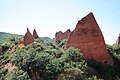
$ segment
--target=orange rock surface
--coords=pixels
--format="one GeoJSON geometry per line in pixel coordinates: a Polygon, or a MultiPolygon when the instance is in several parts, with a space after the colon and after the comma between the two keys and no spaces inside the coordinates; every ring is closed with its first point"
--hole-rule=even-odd
{"type": "Polygon", "coordinates": [[[92,58],[98,62],[106,63],[111,64],[113,64],[113,61],[106,48],[106,44],[105,44],[103,36],[101,31],[95,19],[95,18],[92,13],[89,13],[88,15],[83,18],[79,21],[78,22],[75,29],[73,30],[69,36],[67,41],[66,48],[68,48],[72,46],[76,48],[78,48],[82,51],[80,52],[83,52],[83,58],[86,60],[92,59],[92,58]]]}
{"type": "Polygon", "coordinates": [[[12,48],[9,48],[7,52],[8,53],[13,53],[19,45],[19,47],[22,46],[26,46],[34,42],[34,38],[32,34],[30,32],[28,28],[27,31],[25,35],[21,38],[20,37],[19,43],[12,48]]]}
{"type": "Polygon", "coordinates": [[[26,46],[34,42],[34,38],[32,34],[30,32],[28,28],[27,31],[24,37],[24,45],[26,46]]]}
{"type": "Polygon", "coordinates": [[[55,34],[55,39],[54,40],[55,44],[58,44],[59,40],[67,39],[71,32],[69,28],[68,30],[64,32],[64,33],[60,31],[55,34]]]}
{"type": "Polygon", "coordinates": [[[30,32],[28,28],[27,31],[25,35],[21,38],[20,37],[19,45],[22,44],[26,46],[34,42],[34,38],[32,34],[30,32]]]}
{"type": "Polygon", "coordinates": [[[21,39],[20,37],[19,44],[24,44],[24,37],[22,37],[21,39]]]}

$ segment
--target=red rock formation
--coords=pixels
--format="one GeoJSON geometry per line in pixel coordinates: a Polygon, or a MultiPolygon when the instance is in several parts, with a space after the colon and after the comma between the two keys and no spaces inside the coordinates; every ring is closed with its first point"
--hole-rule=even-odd
{"type": "Polygon", "coordinates": [[[20,37],[19,43],[12,48],[9,48],[7,52],[7,53],[11,53],[10,54],[14,52],[15,51],[17,47],[24,46],[26,46],[34,42],[34,38],[32,34],[30,32],[28,28],[27,31],[25,35],[21,38],[20,37]]]}
{"type": "Polygon", "coordinates": [[[34,42],[34,38],[32,34],[30,32],[28,28],[27,31],[24,37],[24,45],[26,46],[34,42]]]}
{"type": "Polygon", "coordinates": [[[27,31],[25,35],[26,36],[24,36],[21,38],[20,39],[19,44],[24,44],[26,46],[34,42],[34,39],[38,38],[38,35],[35,29],[34,28],[33,34],[33,36],[30,32],[28,28],[27,31]]]}
{"type": "Polygon", "coordinates": [[[113,44],[113,46],[120,45],[120,33],[118,37],[118,38],[115,44],[113,44]]]}
{"type": "Polygon", "coordinates": [[[106,48],[106,44],[105,44],[103,36],[101,31],[92,13],[90,13],[85,17],[83,18],[79,21],[78,22],[75,29],[73,30],[69,36],[67,41],[66,48],[68,48],[72,46],[76,48],[78,48],[82,51],[80,52],[83,52],[83,58],[86,60],[88,60],[92,58],[98,62],[108,63],[109,64],[113,64],[113,61],[108,52],[106,48]]]}
{"type": "Polygon", "coordinates": [[[21,38],[20,39],[18,44],[24,44],[24,37],[23,37],[21,38]]]}
{"type": "Polygon", "coordinates": [[[55,39],[54,40],[55,44],[58,44],[59,40],[67,39],[71,32],[69,28],[68,30],[64,32],[64,33],[60,31],[55,34],[55,39]]]}
{"type": "Polygon", "coordinates": [[[34,28],[33,35],[33,36],[35,39],[39,37],[35,29],[34,28]]]}
{"type": "Polygon", "coordinates": [[[34,38],[32,34],[30,32],[28,28],[27,31],[25,35],[21,38],[20,39],[19,43],[18,44],[18,45],[22,44],[26,46],[34,42],[34,38]]]}

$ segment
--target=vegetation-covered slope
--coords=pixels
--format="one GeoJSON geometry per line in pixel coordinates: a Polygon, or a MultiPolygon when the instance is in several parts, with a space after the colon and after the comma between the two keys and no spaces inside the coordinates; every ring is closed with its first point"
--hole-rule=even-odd
{"type": "Polygon", "coordinates": [[[47,43],[47,42],[50,43],[48,42],[54,43],[54,39],[52,39],[48,37],[40,37],[43,41],[47,43]]]}
{"type": "Polygon", "coordinates": [[[0,47],[4,48],[3,50],[5,51],[1,52],[0,53],[0,80],[31,80],[29,79],[36,80],[101,80],[99,79],[108,80],[119,80],[120,78],[120,46],[108,46],[108,49],[113,57],[114,61],[115,62],[113,66],[110,66],[105,64],[99,63],[93,60],[85,61],[82,58],[83,53],[78,49],[76,49],[73,47],[70,48],[66,50],[64,50],[66,40],[60,41],[58,45],[59,46],[57,46],[52,43],[44,41],[40,38],[36,39],[33,43],[27,46],[20,46],[16,48],[16,51],[11,54],[8,54],[6,51],[14,46],[15,46],[19,39],[14,36],[7,38],[7,41],[2,42],[0,45],[0,47]],[[8,70],[11,68],[5,69],[4,70],[4,66],[8,63],[10,63],[10,64],[15,66],[14,70],[10,71],[8,70]]]}
{"type": "Polygon", "coordinates": [[[23,36],[21,35],[13,34],[4,32],[0,32],[0,42],[2,42],[8,39],[10,38],[8,37],[15,36],[17,38],[19,38],[23,36]]]}

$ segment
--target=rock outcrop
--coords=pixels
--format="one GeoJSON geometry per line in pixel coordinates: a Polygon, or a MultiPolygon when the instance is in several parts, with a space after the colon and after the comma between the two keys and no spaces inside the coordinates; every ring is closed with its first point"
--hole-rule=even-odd
{"type": "Polygon", "coordinates": [[[24,45],[26,46],[34,42],[34,38],[32,34],[30,32],[28,28],[27,31],[24,37],[24,45]]]}
{"type": "Polygon", "coordinates": [[[83,59],[87,60],[92,59],[97,60],[95,61],[104,63],[113,64],[113,61],[106,48],[106,44],[105,44],[103,36],[101,31],[92,13],[90,13],[85,17],[83,18],[79,21],[78,22],[75,29],[73,30],[69,36],[67,41],[66,48],[68,48],[72,46],[76,48],[78,48],[82,51],[80,52],[83,52],[83,59]]]}
{"type": "Polygon", "coordinates": [[[39,37],[35,29],[34,28],[33,35],[33,36],[35,39],[39,37]]]}
{"type": "Polygon", "coordinates": [[[55,39],[54,40],[55,44],[58,44],[59,40],[67,39],[71,32],[69,28],[68,30],[64,32],[64,33],[60,31],[55,34],[55,39]]]}
{"type": "MultiPolygon", "coordinates": [[[[19,45],[22,44],[25,46],[26,46],[34,42],[34,37],[30,32],[28,28],[27,27],[27,32],[25,34],[21,39],[20,37],[19,45]]],[[[35,35],[36,30],[34,33],[35,35]]]]}
{"type": "Polygon", "coordinates": [[[27,31],[25,34],[22,38],[20,38],[19,43],[12,48],[10,48],[8,49],[7,53],[13,53],[16,50],[16,48],[21,46],[26,46],[34,42],[34,39],[36,39],[38,37],[36,30],[34,28],[33,35],[30,33],[29,29],[27,28],[27,31]],[[34,36],[33,36],[34,35],[34,36]]]}
{"type": "Polygon", "coordinates": [[[117,40],[115,44],[113,44],[113,46],[120,45],[120,32],[117,40]]]}
{"type": "Polygon", "coordinates": [[[19,44],[24,44],[24,36],[19,39],[19,44]]]}

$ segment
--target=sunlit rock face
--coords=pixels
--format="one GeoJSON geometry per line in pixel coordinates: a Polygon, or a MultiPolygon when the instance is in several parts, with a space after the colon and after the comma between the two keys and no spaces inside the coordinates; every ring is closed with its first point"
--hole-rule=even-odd
{"type": "Polygon", "coordinates": [[[35,39],[39,37],[35,29],[34,28],[33,35],[33,36],[35,39]]]}
{"type": "Polygon", "coordinates": [[[82,51],[80,52],[83,52],[83,58],[86,60],[92,59],[92,58],[98,62],[106,63],[111,64],[113,64],[113,61],[108,52],[106,48],[106,45],[101,31],[95,19],[95,18],[91,12],[90,13],[79,21],[78,22],[75,29],[72,31],[68,38],[66,46],[66,49],[72,46],[76,48],[78,48],[82,51]]]}
{"type": "Polygon", "coordinates": [[[20,37],[19,44],[24,44],[24,37],[22,37],[21,39],[20,37]]]}
{"type": "Polygon", "coordinates": [[[23,37],[21,39],[20,37],[19,45],[22,44],[26,46],[34,42],[34,38],[32,34],[30,32],[28,28],[27,31],[23,37]]]}
{"type": "Polygon", "coordinates": [[[67,39],[71,32],[69,28],[68,30],[64,32],[58,31],[60,32],[56,32],[54,41],[56,45],[57,43],[58,45],[59,40],[67,39]]]}
{"type": "Polygon", "coordinates": [[[19,44],[22,44],[26,46],[34,42],[34,38],[35,39],[39,37],[35,29],[34,28],[33,34],[33,36],[30,32],[28,28],[27,31],[23,37],[21,38],[20,39],[19,44]]]}
{"type": "MultiPolygon", "coordinates": [[[[13,48],[9,48],[7,52],[8,53],[12,53],[18,48],[16,47],[21,47],[19,46],[23,47],[28,45],[34,42],[34,39],[38,38],[38,35],[35,29],[34,28],[33,35],[31,34],[28,28],[27,27],[27,31],[23,37],[21,38],[20,39],[17,45],[16,44],[13,48]]],[[[1,49],[0,48],[0,50],[1,50],[1,49]]]]}
{"type": "Polygon", "coordinates": [[[116,43],[113,44],[113,46],[120,45],[120,32],[117,40],[116,43]]]}
{"type": "Polygon", "coordinates": [[[26,46],[34,42],[34,38],[32,34],[30,32],[28,28],[27,31],[24,37],[24,45],[26,46]]]}

